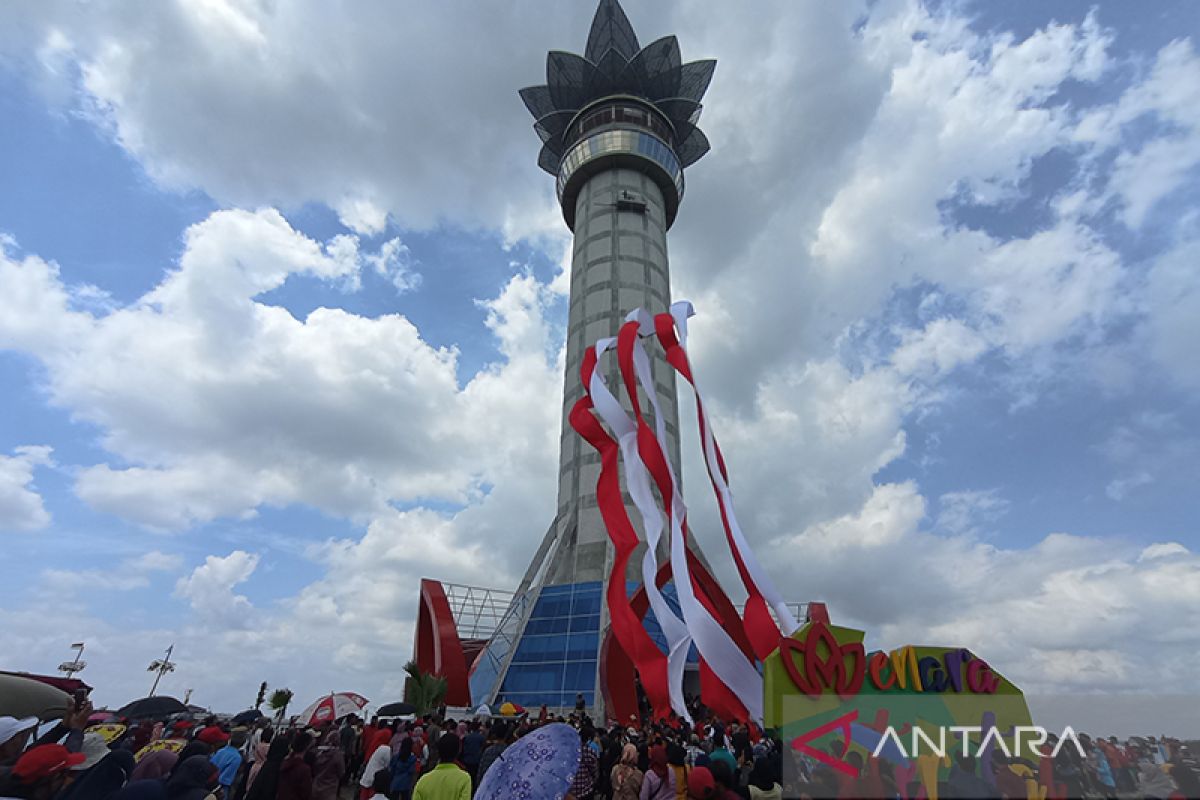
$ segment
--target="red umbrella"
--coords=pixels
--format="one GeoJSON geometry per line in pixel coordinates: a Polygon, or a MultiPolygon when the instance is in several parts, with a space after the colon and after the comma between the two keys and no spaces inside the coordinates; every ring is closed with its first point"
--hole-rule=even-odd
{"type": "Polygon", "coordinates": [[[308,707],[296,718],[301,725],[318,725],[330,722],[360,711],[370,702],[367,698],[352,692],[332,693],[317,700],[308,707]]]}

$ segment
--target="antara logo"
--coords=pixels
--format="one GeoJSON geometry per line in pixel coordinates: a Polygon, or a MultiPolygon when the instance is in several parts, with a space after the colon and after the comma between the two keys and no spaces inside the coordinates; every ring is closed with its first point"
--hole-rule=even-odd
{"type": "MultiPolygon", "coordinates": [[[[996,727],[985,729],[980,726],[961,726],[937,727],[938,737],[937,742],[921,728],[915,725],[911,729],[910,747],[906,749],[903,741],[892,726],[887,726],[871,754],[878,758],[890,742],[905,758],[915,758],[921,755],[930,755],[945,759],[947,752],[947,730],[952,738],[959,736],[961,753],[965,756],[971,755],[971,736],[984,735],[975,753],[985,753],[991,744],[1001,750],[1007,758],[1024,753],[1041,754],[1040,747],[1048,741],[1049,735],[1046,729],[1040,726],[1016,726],[1011,729],[1013,734],[1013,747],[1011,751],[996,727]]],[[[1056,757],[1069,740],[1081,759],[1087,759],[1077,735],[1068,725],[1063,730],[1049,756],[1056,757]]]]}
{"type": "Polygon", "coordinates": [[[1000,683],[986,662],[964,649],[945,651],[940,658],[928,656],[918,659],[914,648],[909,646],[889,652],[875,651],[868,656],[861,643],[839,644],[834,635],[823,622],[814,622],[803,642],[784,636],[780,642],[780,655],[783,666],[794,685],[807,695],[816,698],[829,689],[843,699],[859,693],[868,674],[872,686],[879,691],[911,688],[918,692],[962,692],[964,687],[971,693],[994,694],[1000,683]]]}
{"type": "MultiPolygon", "coordinates": [[[[1049,734],[1042,726],[1016,726],[1011,729],[1013,744],[1011,749],[996,727],[968,726],[938,727],[937,741],[921,727],[911,726],[909,748],[893,726],[889,725],[878,739],[872,752],[872,757],[895,760],[896,754],[905,759],[915,759],[923,755],[933,756],[940,759],[947,757],[947,730],[951,738],[959,737],[958,751],[965,755],[972,755],[970,736],[983,737],[974,753],[986,753],[989,747],[996,747],[1007,757],[1023,754],[1043,754],[1038,748],[1048,742],[1049,734]]],[[[853,710],[802,734],[790,742],[791,747],[821,763],[849,776],[857,777],[858,771],[844,759],[853,743],[853,726],[858,718],[858,710],[853,710]],[[815,740],[836,731],[842,735],[842,752],[838,756],[810,744],[815,740]]],[[[1055,758],[1069,741],[1082,759],[1087,759],[1076,733],[1068,725],[1063,730],[1049,756],[1055,758]]]]}

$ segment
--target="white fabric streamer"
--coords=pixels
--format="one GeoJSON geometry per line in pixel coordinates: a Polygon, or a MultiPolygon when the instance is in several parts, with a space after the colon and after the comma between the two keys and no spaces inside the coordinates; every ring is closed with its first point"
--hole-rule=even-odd
{"type": "Polygon", "coordinates": [[[596,411],[616,436],[625,470],[627,487],[643,521],[647,548],[642,561],[642,575],[649,603],[668,643],[668,686],[672,710],[691,725],[692,720],[688,712],[683,692],[683,683],[688,653],[692,640],[687,627],[669,606],[656,584],[657,562],[656,555],[662,532],[662,513],[654,500],[649,473],[638,453],[636,422],[624,409],[608,388],[599,365],[600,359],[616,340],[609,338],[598,341],[595,347],[597,366],[592,375],[589,391],[596,411]]]}
{"type": "MultiPolygon", "coordinates": [[[[799,623],[754,554],[737,521],[731,491],[721,472],[716,453],[715,440],[694,369],[691,373],[693,391],[696,397],[699,418],[703,423],[703,450],[708,472],[718,491],[720,500],[725,510],[730,532],[743,563],[751,579],[764,599],[774,610],[784,635],[789,635],[798,629],[799,623]]],[[[687,319],[694,314],[694,308],[689,301],[680,301],[671,305],[670,312],[679,335],[678,340],[681,349],[687,354],[687,319]]]]}

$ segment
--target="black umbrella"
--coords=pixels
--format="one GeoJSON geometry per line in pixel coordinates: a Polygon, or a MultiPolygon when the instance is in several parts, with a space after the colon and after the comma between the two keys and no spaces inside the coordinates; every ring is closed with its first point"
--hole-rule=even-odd
{"type": "Polygon", "coordinates": [[[416,713],[416,707],[411,704],[403,702],[393,702],[385,705],[378,709],[376,715],[383,717],[390,717],[410,715],[416,713]]]}
{"type": "Polygon", "coordinates": [[[262,712],[257,709],[251,709],[240,713],[233,717],[232,722],[235,725],[245,725],[253,722],[263,717],[262,712]]]}
{"type": "Polygon", "coordinates": [[[154,696],[136,700],[123,707],[117,712],[119,716],[126,717],[131,719],[165,717],[175,714],[188,713],[188,707],[178,700],[168,696],[154,696]]]}

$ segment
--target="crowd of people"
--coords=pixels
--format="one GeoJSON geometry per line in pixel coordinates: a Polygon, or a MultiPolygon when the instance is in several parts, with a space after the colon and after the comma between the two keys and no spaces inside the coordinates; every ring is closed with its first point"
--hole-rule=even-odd
{"type": "Polygon", "coordinates": [[[126,724],[87,727],[91,708],[84,705],[47,730],[34,718],[0,717],[0,798],[31,800],[472,800],[498,758],[525,736],[548,724],[570,725],[578,735],[577,768],[568,785],[549,795],[517,788],[488,796],[596,800],[775,800],[785,797],[894,798],[996,797],[1027,800],[1067,797],[1160,798],[1200,797],[1197,765],[1186,745],[1174,739],[1081,739],[1084,758],[1069,746],[1035,760],[993,753],[985,773],[974,757],[954,757],[947,778],[928,788],[887,761],[852,752],[844,756],[853,771],[835,770],[792,749],[753,726],[707,719],[688,725],[679,721],[597,725],[582,711],[564,717],[542,712],[513,719],[466,715],[458,721],[444,710],[412,719],[365,720],[353,715],[316,727],[259,719],[241,725],[217,718],[130,721],[126,724]]]}

